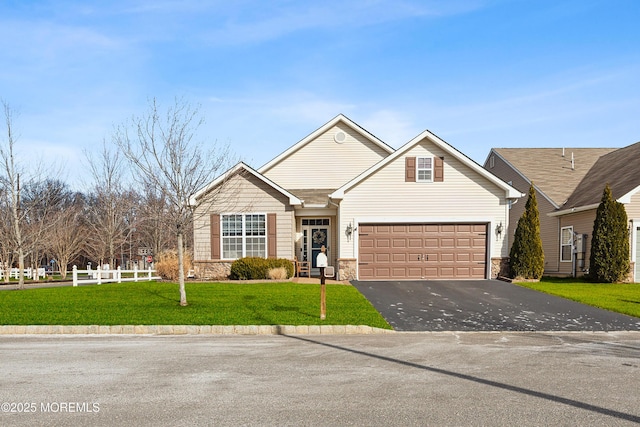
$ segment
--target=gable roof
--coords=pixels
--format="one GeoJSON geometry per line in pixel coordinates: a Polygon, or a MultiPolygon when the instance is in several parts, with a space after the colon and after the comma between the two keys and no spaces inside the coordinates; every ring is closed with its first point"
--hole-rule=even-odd
{"type": "Polygon", "coordinates": [[[302,205],[302,200],[258,172],[243,162],[239,162],[233,167],[228,170],[202,189],[197,192],[190,198],[189,203],[192,206],[197,206],[198,200],[203,195],[220,185],[236,173],[248,173],[254,176],[283,195],[289,198],[289,203],[292,205],[302,205]]]}
{"type": "Polygon", "coordinates": [[[600,157],[615,150],[615,148],[494,148],[490,150],[501,158],[525,179],[529,183],[533,182],[538,191],[558,208],[567,200],[587,173],[600,157]]]}
{"type": "Polygon", "coordinates": [[[338,115],[310,134],[258,169],[258,173],[264,173],[306,145],[338,124],[341,123],[349,127],[374,144],[378,146],[389,154],[394,152],[394,149],[354,122],[342,114],[338,114],[338,115]]]}
{"type": "Polygon", "coordinates": [[[374,165],[329,195],[333,199],[343,199],[345,192],[352,188],[374,173],[401,156],[424,140],[427,139],[435,145],[458,160],[465,165],[497,186],[505,190],[507,194],[506,198],[521,198],[524,194],[489,172],[477,163],[450,145],[428,130],[426,130],[420,134],[390,155],[374,165]]]}
{"type": "Polygon", "coordinates": [[[616,150],[599,158],[590,170],[584,177],[562,208],[563,210],[599,204],[606,184],[610,185],[614,199],[624,203],[629,203],[631,196],[640,190],[640,173],[638,173],[638,164],[640,164],[640,142],[616,150]]]}

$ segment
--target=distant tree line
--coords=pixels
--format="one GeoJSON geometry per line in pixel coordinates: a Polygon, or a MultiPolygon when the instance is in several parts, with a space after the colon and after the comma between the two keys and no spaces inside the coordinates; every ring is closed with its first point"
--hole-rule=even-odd
{"type": "MultiPolygon", "coordinates": [[[[59,270],[64,278],[68,269],[75,265],[84,268],[90,263],[94,266],[108,264],[112,267],[133,268],[133,262],[142,260],[139,249],[150,249],[151,254],[158,254],[165,250],[175,249],[175,234],[172,227],[167,226],[170,208],[165,197],[152,191],[112,186],[104,182],[97,183],[90,191],[84,192],[73,191],[65,182],[52,178],[44,178],[40,180],[30,180],[20,184],[19,197],[15,197],[17,217],[12,219],[11,190],[0,186],[0,262],[5,270],[4,279],[8,281],[8,269],[20,266],[19,254],[23,257],[22,268],[36,268],[46,266],[59,270]],[[16,228],[20,234],[18,244],[16,228]],[[17,219],[18,226],[13,225],[17,219]]],[[[191,247],[192,233],[186,233],[185,245],[191,247]]]]}
{"type": "MultiPolygon", "coordinates": [[[[197,138],[197,131],[204,121],[197,107],[193,107],[183,99],[177,99],[166,108],[162,108],[156,99],[150,99],[147,113],[137,115],[115,127],[110,142],[103,141],[100,153],[84,152],[92,179],[87,191],[75,191],[59,178],[61,174],[20,156],[20,143],[14,128],[14,112],[6,101],[0,101],[4,118],[0,131],[0,266],[5,271],[5,280],[9,280],[9,269],[15,267],[20,270],[50,265],[51,260],[63,276],[72,265],[84,266],[88,264],[131,267],[131,262],[143,259],[138,249],[146,248],[155,256],[166,250],[174,250],[178,255],[180,304],[187,306],[184,265],[185,251],[193,253],[193,199],[198,193],[198,201],[213,206],[228,198],[220,186],[203,193],[199,191],[236,161],[230,154],[228,145],[219,146],[215,141],[202,141],[197,138]]],[[[19,287],[24,288],[24,278],[20,274],[19,287]]]]}

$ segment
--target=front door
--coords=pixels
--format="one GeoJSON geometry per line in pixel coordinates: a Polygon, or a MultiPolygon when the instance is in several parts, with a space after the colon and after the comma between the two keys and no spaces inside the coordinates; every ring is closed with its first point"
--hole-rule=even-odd
{"type": "Polygon", "coordinates": [[[328,249],[328,227],[312,227],[310,231],[311,235],[311,242],[312,268],[317,268],[317,264],[316,260],[318,255],[321,251],[322,246],[328,249]]]}
{"type": "Polygon", "coordinates": [[[317,264],[316,259],[321,250],[322,245],[327,249],[326,253],[329,258],[330,254],[330,248],[329,244],[330,240],[330,220],[327,218],[303,218],[302,223],[303,238],[302,247],[302,259],[310,262],[313,274],[319,274],[319,270],[317,270],[317,264]]]}

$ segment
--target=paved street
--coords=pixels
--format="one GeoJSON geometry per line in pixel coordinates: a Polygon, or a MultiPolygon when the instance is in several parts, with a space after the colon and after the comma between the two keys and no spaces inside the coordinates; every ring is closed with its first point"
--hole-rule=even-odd
{"type": "Polygon", "coordinates": [[[515,332],[491,333],[442,333],[399,333],[387,335],[223,336],[90,336],[86,335],[0,336],[0,398],[2,405],[0,425],[24,426],[133,425],[279,425],[456,425],[538,426],[543,425],[635,425],[640,422],[640,332],[585,333],[537,333],[515,332]]]}

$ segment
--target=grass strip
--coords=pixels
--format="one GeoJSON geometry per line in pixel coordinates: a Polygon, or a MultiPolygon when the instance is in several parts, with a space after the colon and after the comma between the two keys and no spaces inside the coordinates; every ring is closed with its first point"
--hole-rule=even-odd
{"type": "Polygon", "coordinates": [[[625,314],[636,317],[640,317],[640,284],[629,284],[593,283],[578,279],[569,279],[544,278],[539,282],[519,282],[515,284],[549,294],[608,310],[625,314]]]}
{"type": "Polygon", "coordinates": [[[220,283],[187,283],[186,288],[189,305],[185,308],[179,305],[178,284],[162,282],[126,282],[128,283],[32,289],[16,291],[10,290],[0,291],[0,324],[7,325],[321,325],[362,325],[390,329],[390,325],[353,286],[327,284],[327,317],[325,321],[320,320],[320,284],[276,283],[252,284],[220,283]]]}

